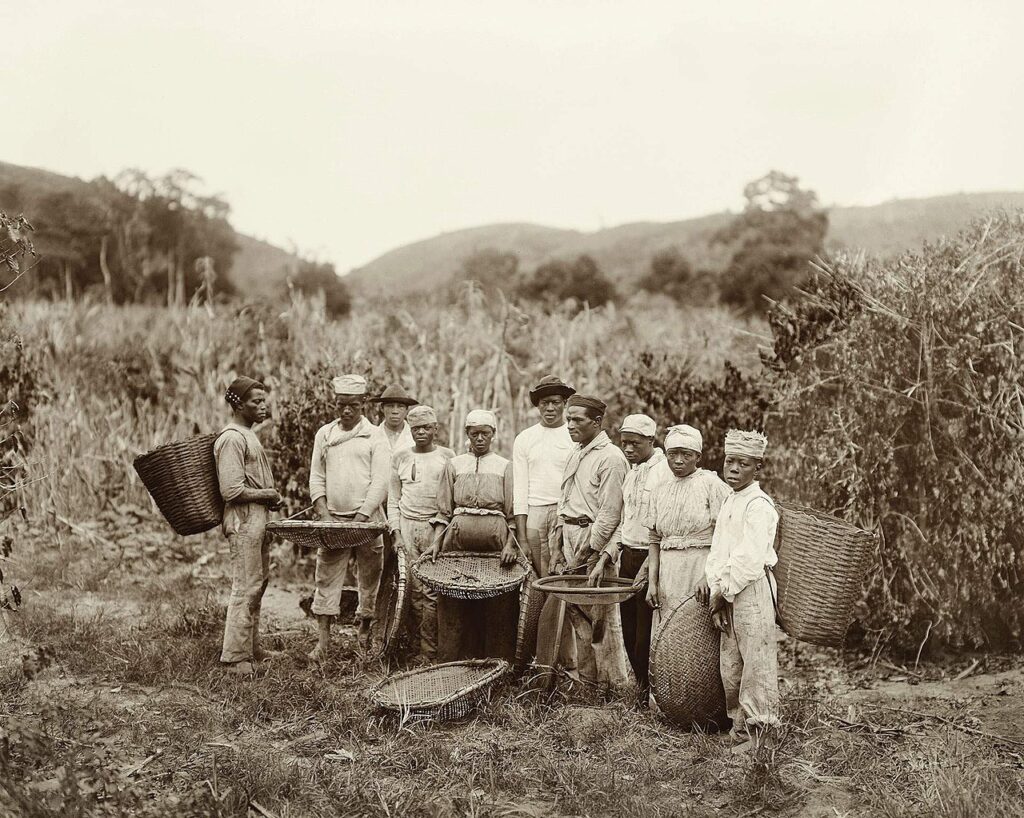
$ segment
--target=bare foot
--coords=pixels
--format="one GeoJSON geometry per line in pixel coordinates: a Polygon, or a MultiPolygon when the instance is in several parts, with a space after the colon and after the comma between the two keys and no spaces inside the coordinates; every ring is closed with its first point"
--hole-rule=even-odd
{"type": "Polygon", "coordinates": [[[256,662],[260,662],[279,659],[283,655],[282,651],[262,649],[254,652],[254,659],[256,662]]]}
{"type": "Polygon", "coordinates": [[[306,656],[310,661],[318,663],[324,661],[326,650],[319,644],[306,656]]]}
{"type": "Polygon", "coordinates": [[[234,675],[252,675],[254,672],[253,664],[249,661],[240,661],[242,662],[227,663],[223,663],[225,671],[234,675]]]}

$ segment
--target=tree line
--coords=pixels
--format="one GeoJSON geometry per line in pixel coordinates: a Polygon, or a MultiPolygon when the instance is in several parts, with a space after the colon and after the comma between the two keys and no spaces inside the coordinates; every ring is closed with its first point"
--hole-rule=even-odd
{"type": "MultiPolygon", "coordinates": [[[[664,295],[682,304],[703,305],[716,300],[747,313],[766,311],[771,302],[790,298],[811,277],[813,260],[822,253],[829,219],[813,191],[802,189],[797,178],[774,170],[744,187],[745,209],[712,235],[710,244],[725,246],[729,260],[723,269],[697,269],[689,259],[686,247],[669,246],[651,256],[647,272],[635,283],[640,290],[664,295]]],[[[465,259],[454,280],[475,280],[486,291],[500,291],[508,297],[552,306],[570,302],[595,306],[619,299],[619,290],[591,255],[545,261],[531,271],[522,271],[519,257],[512,252],[484,248],[465,259]]]]}

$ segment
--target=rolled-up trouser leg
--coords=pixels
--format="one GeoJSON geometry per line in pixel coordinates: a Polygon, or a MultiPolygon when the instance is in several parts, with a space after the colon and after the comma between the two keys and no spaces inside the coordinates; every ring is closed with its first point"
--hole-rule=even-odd
{"type": "Polygon", "coordinates": [[[358,546],[354,549],[357,562],[358,594],[358,605],[356,613],[357,618],[374,620],[376,611],[376,603],[383,567],[383,538],[379,537],[369,543],[358,546]]]}
{"type": "MultiPolygon", "coordinates": [[[[409,582],[410,604],[414,626],[412,632],[418,635],[419,655],[428,660],[433,661],[437,653],[438,621],[437,604],[438,592],[423,585],[410,570],[409,582]]],[[[433,529],[428,521],[407,520],[403,518],[401,522],[402,539],[406,549],[409,564],[415,561],[430,547],[433,537],[433,529]]]]}
{"type": "Polygon", "coordinates": [[[557,504],[539,506],[529,506],[527,518],[527,542],[522,544],[529,558],[538,577],[548,576],[551,559],[549,540],[552,528],[557,520],[557,504]]]}
{"type": "Polygon", "coordinates": [[[317,551],[315,571],[315,586],[313,602],[311,610],[316,616],[338,616],[340,612],[340,605],[344,583],[353,549],[331,550],[321,548],[317,551]]]}
{"type": "Polygon", "coordinates": [[[228,536],[232,565],[232,586],[227,611],[221,657],[222,662],[231,663],[253,660],[254,634],[259,625],[259,614],[262,596],[267,585],[269,575],[265,529],[267,518],[266,507],[253,504],[236,532],[228,536]]]}

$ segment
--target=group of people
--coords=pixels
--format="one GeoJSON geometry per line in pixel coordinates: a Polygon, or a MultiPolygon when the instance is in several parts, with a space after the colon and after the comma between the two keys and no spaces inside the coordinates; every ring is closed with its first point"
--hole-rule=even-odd
{"type": "MultiPolygon", "coordinates": [[[[309,659],[321,661],[330,649],[331,624],[339,615],[344,582],[353,560],[358,587],[357,635],[365,644],[371,637],[386,548],[403,549],[410,562],[454,550],[499,553],[502,564],[525,562],[536,576],[585,571],[594,586],[609,576],[625,576],[648,591],[619,606],[570,606],[557,661],[569,675],[616,690],[647,686],[650,647],[673,608],[693,596],[708,607],[721,636],[720,666],[728,713],[737,739],[758,741],[779,723],[773,567],[778,512],[757,481],[768,442],[759,432],[730,430],[726,436],[723,476],[700,467],[703,451],[702,432],[690,425],[670,426],[659,449],[656,422],[645,414],[631,414],[621,422],[617,447],[603,428],[607,405],[597,397],[581,395],[557,376],[545,376],[529,393],[540,420],[516,436],[511,461],[491,450],[498,424],[494,413],[479,408],[465,416],[465,449],[459,454],[436,443],[438,415],[396,385],[371,398],[364,377],[350,373],[332,379],[338,416],[317,430],[312,447],[308,498],[318,519],[380,522],[388,533],[354,549],[317,552],[312,613],[317,617],[319,637],[309,659]],[[383,420],[377,427],[364,415],[367,401],[380,403],[383,420]]],[[[242,376],[225,393],[233,416],[214,445],[234,572],[221,660],[230,671],[245,674],[268,655],[259,645],[260,601],[268,581],[268,513],[280,504],[267,456],[251,428],[268,417],[266,386],[242,376]]],[[[514,593],[474,602],[441,596],[410,577],[410,626],[421,662],[477,657],[511,658],[516,653],[518,598],[514,593]]]]}

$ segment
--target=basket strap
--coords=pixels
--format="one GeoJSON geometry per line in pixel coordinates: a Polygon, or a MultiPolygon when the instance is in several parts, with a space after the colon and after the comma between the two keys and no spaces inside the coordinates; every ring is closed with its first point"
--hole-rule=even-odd
{"type": "Polygon", "coordinates": [[[283,520],[286,521],[292,520],[295,518],[313,509],[313,506],[311,505],[291,515],[283,520]]]}
{"type": "Polygon", "coordinates": [[[774,574],[770,566],[765,565],[765,572],[769,587],[769,591],[772,599],[776,623],[781,627],[782,620],[779,608],[775,589],[774,574]]]}

